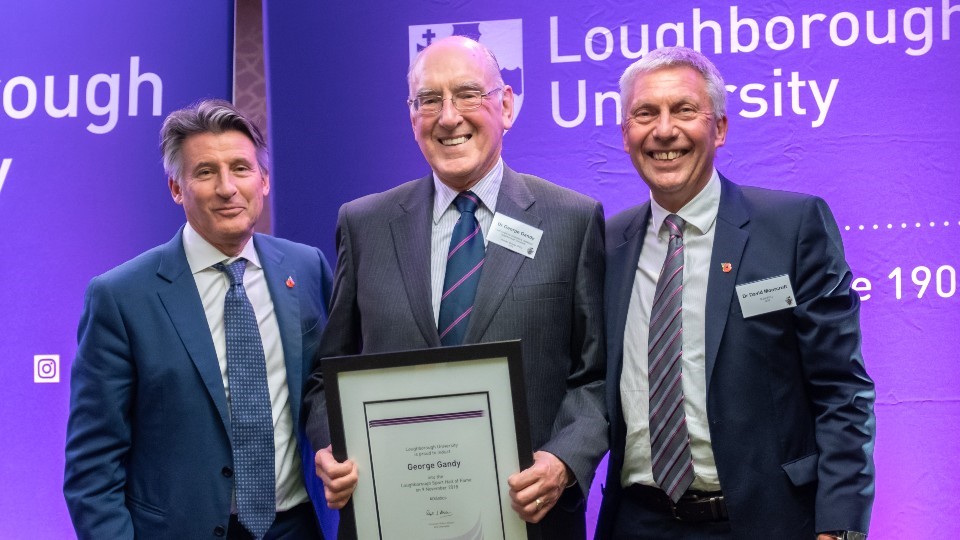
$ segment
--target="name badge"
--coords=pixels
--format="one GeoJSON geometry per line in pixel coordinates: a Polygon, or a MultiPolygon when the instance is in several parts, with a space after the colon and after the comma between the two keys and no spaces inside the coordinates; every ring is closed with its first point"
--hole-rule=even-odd
{"type": "Polygon", "coordinates": [[[488,241],[532,259],[534,258],[544,231],[497,212],[494,217],[488,235],[488,241]]]}
{"type": "Polygon", "coordinates": [[[736,289],[743,316],[747,318],[766,313],[795,307],[796,301],[788,275],[783,275],[739,285],[736,289]]]}

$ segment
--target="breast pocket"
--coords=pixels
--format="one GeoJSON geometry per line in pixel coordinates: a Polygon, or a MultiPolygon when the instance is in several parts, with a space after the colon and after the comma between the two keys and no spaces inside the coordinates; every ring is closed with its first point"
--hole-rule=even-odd
{"type": "Polygon", "coordinates": [[[515,286],[512,289],[513,301],[531,301],[555,299],[563,298],[569,296],[569,291],[568,282],[554,282],[538,284],[515,286]]]}

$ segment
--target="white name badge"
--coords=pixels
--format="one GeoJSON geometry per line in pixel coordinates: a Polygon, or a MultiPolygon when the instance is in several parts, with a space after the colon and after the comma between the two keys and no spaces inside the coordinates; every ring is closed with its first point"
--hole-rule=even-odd
{"type": "Polygon", "coordinates": [[[500,213],[496,213],[488,233],[488,241],[532,259],[535,257],[543,232],[539,229],[500,213]]]}
{"type": "Polygon", "coordinates": [[[783,275],[739,285],[736,289],[743,316],[747,318],[766,313],[796,307],[796,299],[788,275],[783,275]]]}

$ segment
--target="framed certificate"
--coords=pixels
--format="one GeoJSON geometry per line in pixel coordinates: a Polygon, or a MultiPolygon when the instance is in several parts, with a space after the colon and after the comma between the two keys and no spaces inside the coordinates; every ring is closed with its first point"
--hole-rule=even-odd
{"type": "Polygon", "coordinates": [[[334,456],[341,461],[349,456],[358,464],[359,482],[348,506],[341,512],[340,533],[343,538],[375,539],[502,540],[538,538],[537,528],[522,521],[511,508],[507,480],[510,475],[533,464],[519,341],[503,342],[323,359],[322,364],[334,456]]]}

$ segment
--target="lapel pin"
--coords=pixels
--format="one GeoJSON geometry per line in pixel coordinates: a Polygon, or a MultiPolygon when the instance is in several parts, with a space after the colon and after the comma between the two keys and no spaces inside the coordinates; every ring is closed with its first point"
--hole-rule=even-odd
{"type": "Polygon", "coordinates": [[[292,288],[295,286],[295,282],[292,277],[293,276],[288,276],[288,277],[285,282],[285,283],[288,288],[292,288]]]}
{"type": "Polygon", "coordinates": [[[724,273],[728,273],[732,271],[732,264],[728,262],[725,262],[721,263],[721,268],[724,273]]]}

